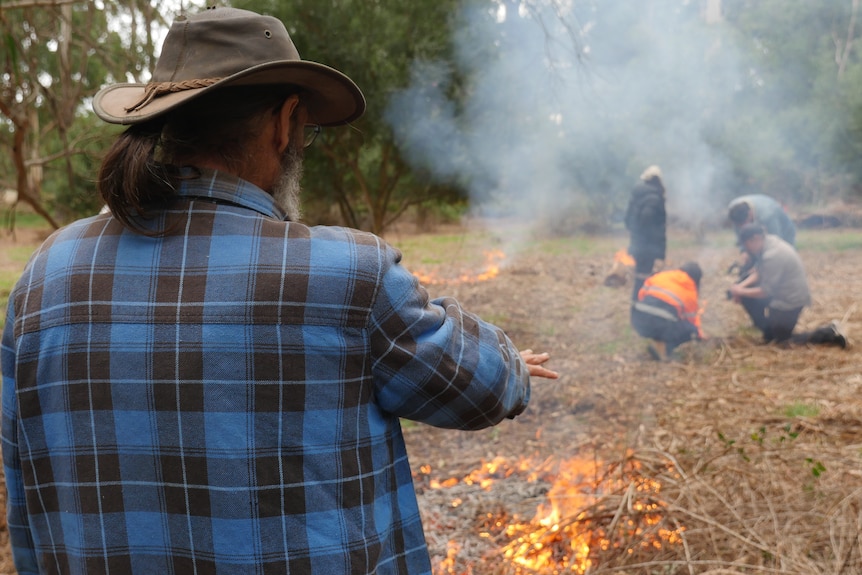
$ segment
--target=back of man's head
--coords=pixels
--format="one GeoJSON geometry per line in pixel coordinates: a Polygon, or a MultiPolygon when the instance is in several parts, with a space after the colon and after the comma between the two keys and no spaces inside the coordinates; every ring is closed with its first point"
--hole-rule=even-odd
{"type": "Polygon", "coordinates": [[[728,210],[728,219],[737,227],[742,226],[748,222],[751,211],[751,209],[747,202],[742,201],[735,204],[728,210]]]}
{"type": "Polygon", "coordinates": [[[93,106],[97,116],[110,123],[130,125],[106,154],[98,178],[98,190],[113,216],[132,229],[146,233],[136,220],[174,196],[179,183],[177,167],[208,160],[240,176],[246,163],[256,161],[248,143],[261,132],[262,123],[293,93],[310,115],[307,121],[324,126],[338,126],[353,121],[365,111],[365,98],[352,80],[334,68],[301,59],[283,23],[272,17],[232,8],[212,8],[194,15],[178,17],[169,31],[149,84],[117,84],[103,88],[94,98],[93,106]]]}
{"type": "Polygon", "coordinates": [[[738,236],[740,242],[744,243],[757,236],[765,236],[764,228],[760,225],[755,223],[749,223],[742,226],[739,231],[738,236]]]}
{"type": "Polygon", "coordinates": [[[684,272],[694,281],[695,285],[699,288],[699,285],[702,278],[702,270],[698,263],[693,261],[691,262],[687,262],[678,268],[684,272]]]}

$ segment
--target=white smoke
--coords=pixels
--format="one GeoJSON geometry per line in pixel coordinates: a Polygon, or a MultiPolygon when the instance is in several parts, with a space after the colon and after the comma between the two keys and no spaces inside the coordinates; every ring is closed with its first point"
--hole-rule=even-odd
{"type": "Polygon", "coordinates": [[[413,165],[423,169],[442,182],[456,183],[469,190],[475,214],[508,214],[541,226],[570,213],[607,219],[624,209],[632,185],[645,166],[659,164],[668,190],[668,210],[681,219],[702,220],[721,211],[727,200],[725,191],[717,189],[716,175],[727,169],[725,160],[714,153],[710,142],[740,84],[734,48],[721,35],[721,26],[708,26],[687,0],[604,0],[562,4],[563,0],[548,0],[530,5],[508,2],[477,8],[474,3],[462,10],[454,40],[455,66],[440,62],[415,62],[410,85],[392,96],[386,115],[404,154],[413,165]]]}

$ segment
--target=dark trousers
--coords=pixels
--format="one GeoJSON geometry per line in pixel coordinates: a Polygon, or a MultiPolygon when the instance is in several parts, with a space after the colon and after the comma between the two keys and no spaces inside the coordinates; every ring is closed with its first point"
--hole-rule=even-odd
{"type": "MultiPolygon", "coordinates": [[[[698,330],[692,323],[682,320],[673,321],[632,308],[631,313],[631,325],[640,336],[665,342],[667,354],[671,353],[679,345],[698,338],[698,330]]],[[[666,307],[669,311],[676,313],[675,309],[671,306],[654,298],[646,298],[651,305],[666,307]]]]}
{"type": "Polygon", "coordinates": [[[803,308],[797,308],[789,310],[779,310],[769,306],[769,299],[759,298],[741,298],[741,303],[757,328],[762,332],[764,341],[768,343],[774,341],[780,343],[790,341],[801,343],[805,341],[798,341],[804,334],[798,334],[799,337],[793,335],[793,331],[803,308]]]}
{"type": "Polygon", "coordinates": [[[810,331],[805,332],[793,333],[795,327],[802,310],[801,308],[790,310],[778,310],[768,306],[768,301],[764,299],[742,298],[741,303],[754,322],[755,326],[763,333],[764,342],[803,344],[840,344],[843,348],[846,344],[846,340],[837,336],[836,332],[831,325],[822,326],[810,331]]]}
{"type": "Polygon", "coordinates": [[[632,301],[637,301],[639,292],[645,281],[652,273],[655,261],[655,257],[634,256],[635,261],[634,282],[632,296],[632,301]]]}

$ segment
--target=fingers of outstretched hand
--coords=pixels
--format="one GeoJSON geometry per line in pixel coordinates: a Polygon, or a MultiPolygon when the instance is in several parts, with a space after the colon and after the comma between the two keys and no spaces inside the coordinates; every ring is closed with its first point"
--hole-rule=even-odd
{"type": "Polygon", "coordinates": [[[559,378],[559,374],[556,372],[548,369],[541,366],[533,365],[528,365],[528,369],[531,377],[540,377],[550,379],[555,379],[559,378]]]}
{"type": "Polygon", "coordinates": [[[550,359],[550,355],[547,353],[535,353],[531,350],[523,350],[520,353],[528,368],[528,370],[531,376],[553,379],[557,379],[560,375],[556,372],[544,367],[542,365],[550,359]]]}

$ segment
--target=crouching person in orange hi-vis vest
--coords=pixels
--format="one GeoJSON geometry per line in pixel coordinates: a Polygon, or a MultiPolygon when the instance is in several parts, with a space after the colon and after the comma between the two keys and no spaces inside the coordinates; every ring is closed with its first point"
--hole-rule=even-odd
{"type": "Polygon", "coordinates": [[[652,339],[648,349],[651,356],[657,360],[667,360],[677,346],[691,340],[704,338],[700,325],[698,294],[702,271],[697,262],[689,262],[679,268],[660,272],[648,277],[639,292],[631,310],[631,324],[640,336],[652,339]]]}

